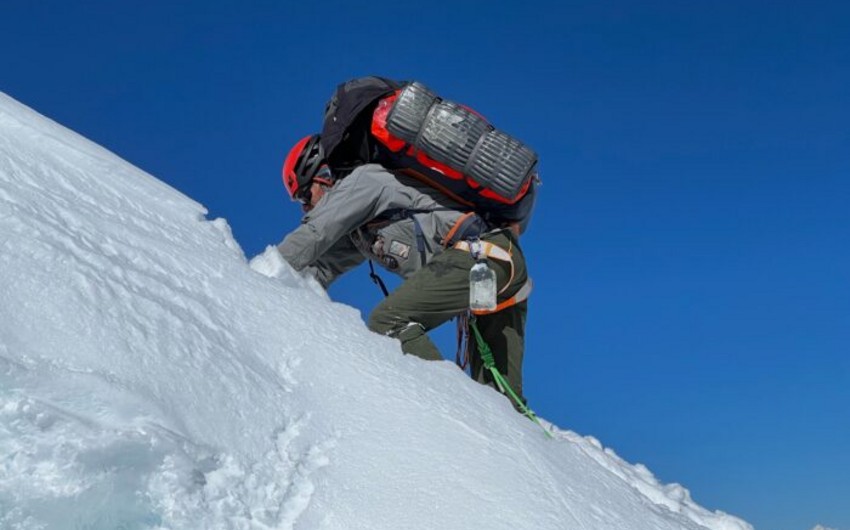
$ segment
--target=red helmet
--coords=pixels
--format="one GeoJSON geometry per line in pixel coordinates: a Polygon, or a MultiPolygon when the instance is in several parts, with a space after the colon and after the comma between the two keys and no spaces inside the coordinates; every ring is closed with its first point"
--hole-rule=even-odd
{"type": "Polygon", "coordinates": [[[324,151],[320,142],[320,135],[314,134],[303,138],[295,144],[286,157],[282,171],[283,181],[291,198],[296,201],[299,192],[309,187],[311,182],[326,166],[324,151]]]}

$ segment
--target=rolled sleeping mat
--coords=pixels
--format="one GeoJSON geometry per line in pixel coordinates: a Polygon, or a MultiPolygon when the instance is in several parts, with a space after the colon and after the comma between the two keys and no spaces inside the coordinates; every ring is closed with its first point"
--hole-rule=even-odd
{"type": "Polygon", "coordinates": [[[463,172],[478,183],[491,189],[503,197],[516,198],[523,189],[527,181],[535,173],[538,159],[536,153],[520,141],[497,129],[488,132],[481,137],[463,172]]]}
{"type": "Polygon", "coordinates": [[[437,96],[426,87],[417,81],[406,86],[399,95],[387,119],[387,129],[394,135],[411,145],[415,143],[433,103],[437,101],[437,96]]]}
{"type": "Polygon", "coordinates": [[[401,91],[388,116],[386,126],[390,133],[423,152],[431,158],[467,176],[481,186],[491,190],[509,201],[519,200],[519,195],[536,169],[537,157],[535,152],[515,138],[489,124],[484,118],[462,105],[442,99],[421,83],[413,82],[401,91]]]}
{"type": "Polygon", "coordinates": [[[419,137],[414,145],[425,152],[432,158],[458,171],[462,172],[469,162],[471,155],[482,136],[492,128],[487,121],[469,110],[455,103],[446,101],[439,101],[432,106],[422,126],[419,137]]]}

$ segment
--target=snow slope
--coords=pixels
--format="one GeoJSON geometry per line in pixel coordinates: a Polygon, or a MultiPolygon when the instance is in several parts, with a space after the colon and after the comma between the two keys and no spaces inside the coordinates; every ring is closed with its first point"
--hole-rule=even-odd
{"type": "Polygon", "coordinates": [[[752,527],[737,518],[697,506],[682,486],[659,484],[644,466],[627,464],[593,439],[553,428],[555,439],[545,437],[538,426],[514,413],[507,400],[490,389],[471,382],[451,362],[429,363],[401,354],[395,341],[368,332],[355,309],[331,302],[318,286],[299,277],[271,251],[248,263],[224,220],[207,221],[202,206],[106,151],[0,93],[0,529],[525,529],[744,530],[752,527]]]}

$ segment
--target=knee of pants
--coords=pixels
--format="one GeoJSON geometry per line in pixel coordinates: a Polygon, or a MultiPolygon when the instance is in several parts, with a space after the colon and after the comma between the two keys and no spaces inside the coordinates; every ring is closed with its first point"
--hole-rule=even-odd
{"type": "Polygon", "coordinates": [[[390,314],[382,310],[381,306],[378,306],[369,316],[367,323],[368,329],[374,332],[382,334],[388,334],[393,328],[393,320],[390,314]]]}
{"type": "Polygon", "coordinates": [[[402,340],[404,342],[415,338],[425,333],[424,328],[421,324],[404,319],[402,319],[398,316],[385,311],[381,311],[378,308],[370,314],[367,325],[371,331],[402,340]]]}
{"type": "Polygon", "coordinates": [[[406,330],[412,326],[421,327],[418,323],[411,322],[410,320],[384,308],[384,305],[379,305],[369,316],[367,324],[368,329],[374,332],[393,337],[397,337],[406,330]]]}

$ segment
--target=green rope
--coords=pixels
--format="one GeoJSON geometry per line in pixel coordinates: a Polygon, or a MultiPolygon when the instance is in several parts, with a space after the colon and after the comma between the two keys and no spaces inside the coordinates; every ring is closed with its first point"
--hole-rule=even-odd
{"type": "Polygon", "coordinates": [[[539,426],[550,439],[554,436],[542,425],[534,412],[517,395],[510,386],[504,376],[500,373],[496,367],[492,351],[489,346],[483,338],[477,326],[474,316],[469,319],[470,326],[474,333],[479,353],[482,359],[484,365],[491,373],[500,392],[509,396],[514,400],[523,414],[539,426]]]}

